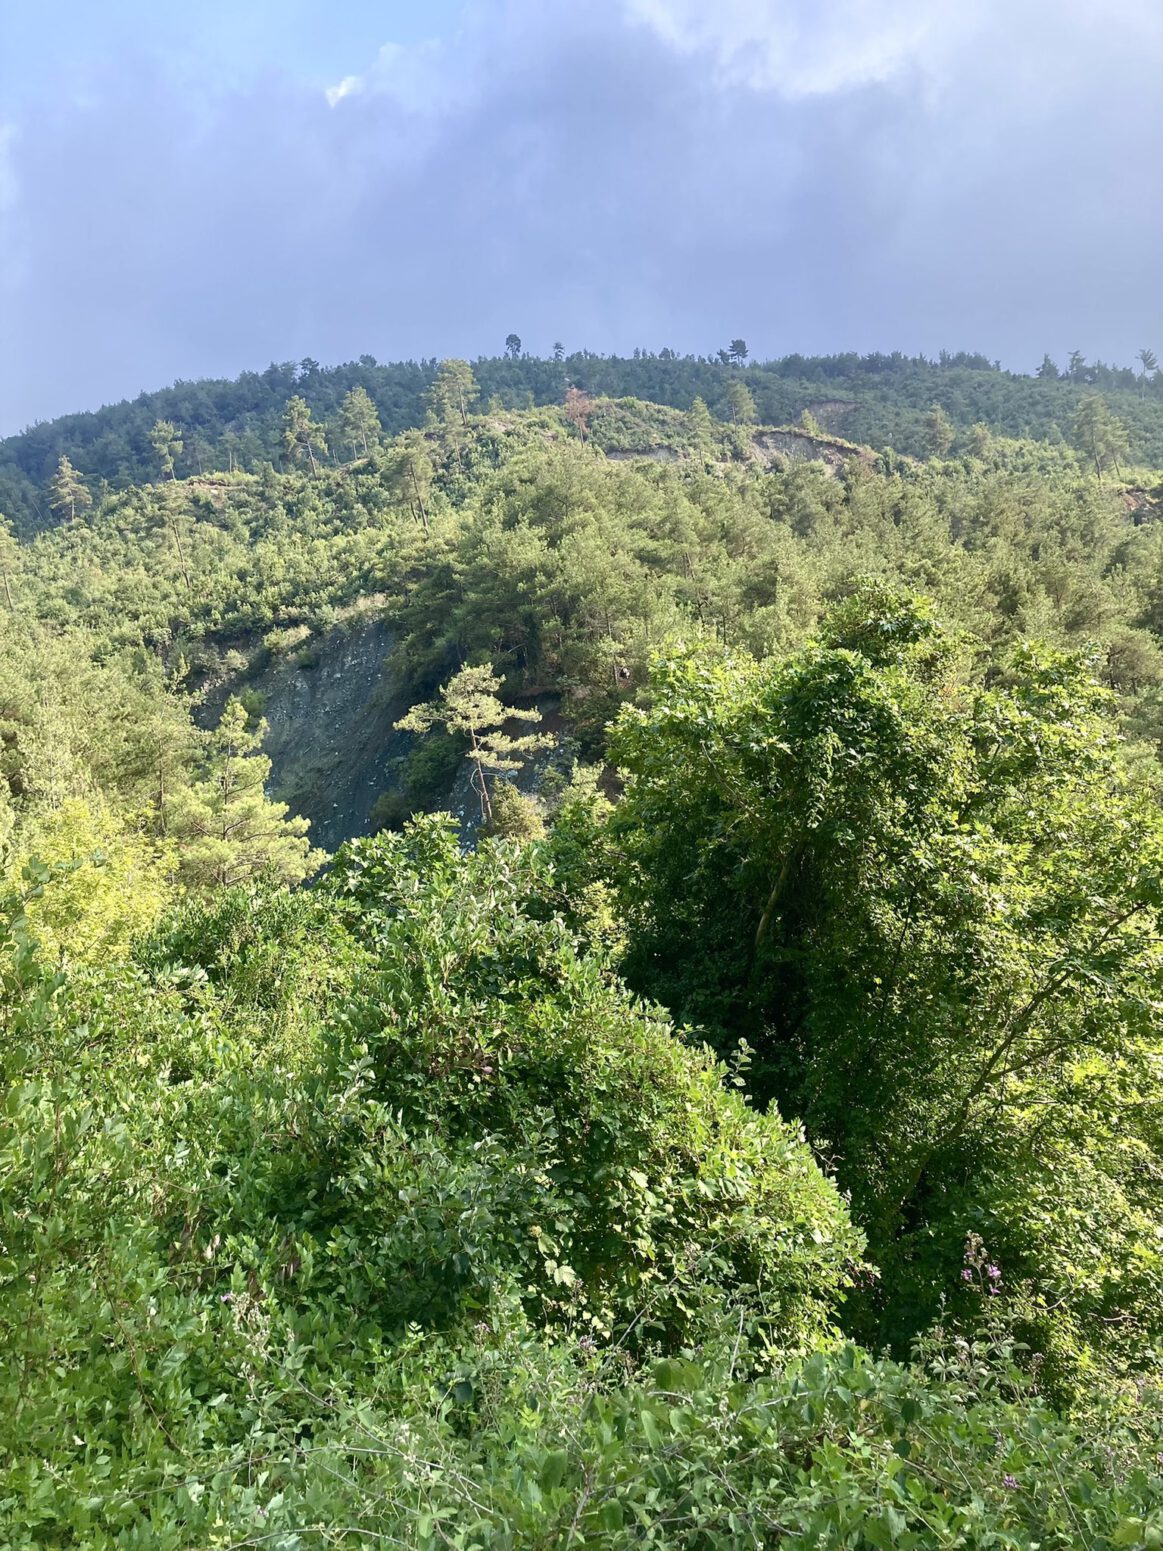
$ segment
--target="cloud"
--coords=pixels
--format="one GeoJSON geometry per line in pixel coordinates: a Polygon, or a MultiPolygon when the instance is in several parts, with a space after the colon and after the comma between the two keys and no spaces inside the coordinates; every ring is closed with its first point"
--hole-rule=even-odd
{"type": "Polygon", "coordinates": [[[331,87],[258,68],[239,86],[178,80],[146,52],[91,80],[85,101],[46,97],[0,141],[0,419],[0,430],[173,380],[263,366],[269,359],[421,356],[498,350],[512,329],[538,350],[561,338],[571,347],[712,349],[742,331],[756,354],[830,350],[974,348],[1022,365],[1071,348],[1126,359],[1144,342],[1163,349],[1163,308],[1154,274],[1163,241],[1163,181],[1154,152],[1163,134],[1163,26],[1152,0],[1120,0],[1101,14],[1084,0],[1062,0],[1049,30],[1040,0],[975,0],[948,9],[907,1],[791,0],[609,0],[557,7],[535,0],[477,0],[443,36],[355,60],[331,87]]]}
{"type": "Polygon", "coordinates": [[[671,46],[685,53],[710,55],[723,82],[741,82],[759,90],[775,90],[792,97],[826,94],[890,79],[906,68],[930,62],[935,40],[948,41],[950,18],[969,19],[972,6],[950,7],[943,13],[928,0],[835,0],[828,6],[805,0],[720,0],[712,7],[699,0],[625,0],[629,17],[651,28],[671,46]]]}

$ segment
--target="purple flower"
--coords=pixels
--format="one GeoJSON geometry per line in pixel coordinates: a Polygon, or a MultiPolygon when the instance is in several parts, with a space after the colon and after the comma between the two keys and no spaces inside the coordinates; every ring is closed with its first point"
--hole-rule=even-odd
{"type": "Polygon", "coordinates": [[[994,1264],[990,1264],[986,1269],[986,1274],[992,1281],[997,1282],[1001,1280],[1001,1273],[999,1267],[994,1264]]]}
{"type": "Polygon", "coordinates": [[[1003,1477],[1002,1484],[1005,1489],[1010,1490],[1019,1490],[1019,1484],[1016,1478],[1011,1474],[1006,1473],[1003,1477]]]}
{"type": "Polygon", "coordinates": [[[968,1268],[963,1269],[961,1273],[962,1280],[968,1282],[973,1280],[973,1273],[971,1269],[967,1267],[968,1268]]]}
{"type": "Polygon", "coordinates": [[[233,1300],[233,1293],[227,1292],[220,1295],[220,1301],[225,1304],[231,1303],[233,1300]]]}

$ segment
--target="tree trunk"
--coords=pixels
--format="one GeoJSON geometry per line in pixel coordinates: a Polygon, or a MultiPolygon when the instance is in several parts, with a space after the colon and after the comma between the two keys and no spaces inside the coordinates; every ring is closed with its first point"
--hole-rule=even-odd
{"type": "Polygon", "coordinates": [[[427,512],[421,496],[419,484],[413,464],[409,462],[409,471],[411,478],[426,537],[430,534],[427,512]]]}
{"type": "Polygon", "coordinates": [[[170,523],[177,549],[182,571],[188,591],[192,591],[192,585],[175,517],[171,517],[170,523]]]}

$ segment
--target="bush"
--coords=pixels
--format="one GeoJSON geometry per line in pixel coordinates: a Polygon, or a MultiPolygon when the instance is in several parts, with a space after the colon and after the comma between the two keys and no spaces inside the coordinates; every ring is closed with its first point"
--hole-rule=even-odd
{"type": "Polygon", "coordinates": [[[475,1298],[503,1265],[522,1287],[530,1310],[551,1323],[581,1320],[605,1336],[618,1329],[670,1343],[690,1337],[706,1310],[742,1293],[754,1302],[754,1325],[784,1344],[803,1344],[824,1333],[861,1252],[844,1206],[795,1131],[772,1111],[761,1117],[723,1085],[723,1071],[709,1054],[682,1046],[663,1017],[634,1003],[596,957],[582,955],[559,919],[536,919],[527,906],[543,883],[536,861],[497,841],[462,857],[447,819],[416,822],[402,835],[355,842],[341,854],[326,887],[358,912],[360,930],[374,940],[380,968],[338,1026],[330,1084],[348,1096],[342,1115],[330,1088],[319,1107],[337,1120],[322,1146],[337,1168],[330,1187],[340,1200],[353,1188],[369,1223],[395,1198],[397,1162],[366,1150],[390,1115],[412,1136],[431,1138],[458,1167],[501,1171],[488,1187],[496,1212],[476,1258],[461,1245],[438,1275],[475,1282],[475,1298]]]}

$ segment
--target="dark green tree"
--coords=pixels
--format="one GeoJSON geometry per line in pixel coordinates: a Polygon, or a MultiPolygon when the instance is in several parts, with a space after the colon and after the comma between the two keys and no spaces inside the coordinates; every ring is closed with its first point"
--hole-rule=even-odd
{"type": "MultiPolygon", "coordinates": [[[[1004,680],[988,692],[966,680],[961,652],[924,607],[872,586],[839,607],[817,643],[787,660],[728,663],[698,654],[664,664],[647,711],[623,710],[613,745],[628,784],[610,825],[623,849],[622,900],[631,940],[630,975],[728,1050],[742,1037],[753,1047],[752,1088],[804,1118],[811,1136],[836,1158],[892,1292],[877,1318],[898,1337],[926,1322],[957,1275],[966,1232],[987,1218],[994,1244],[1032,1279],[1035,1324],[1060,1297],[1079,1319],[1128,1295],[1144,1197],[1104,1142],[1084,1143],[1087,1112],[1096,1138],[1124,1117],[1157,1169],[1163,1150],[1126,1107],[1150,1090],[1163,892],[1163,830],[1149,797],[1130,788],[1105,722],[1105,696],[1077,660],[1026,650],[1014,656],[1004,680]],[[1112,1267],[1103,1289],[1069,1291],[1073,1239],[1049,1203],[1053,1199],[1111,1203],[1102,1241],[1112,1267]],[[1069,1162],[1074,1146],[1089,1148],[1076,1170],[1069,1162]]],[[[1098,1325],[1082,1344],[1107,1342],[1098,1325]]]]}

